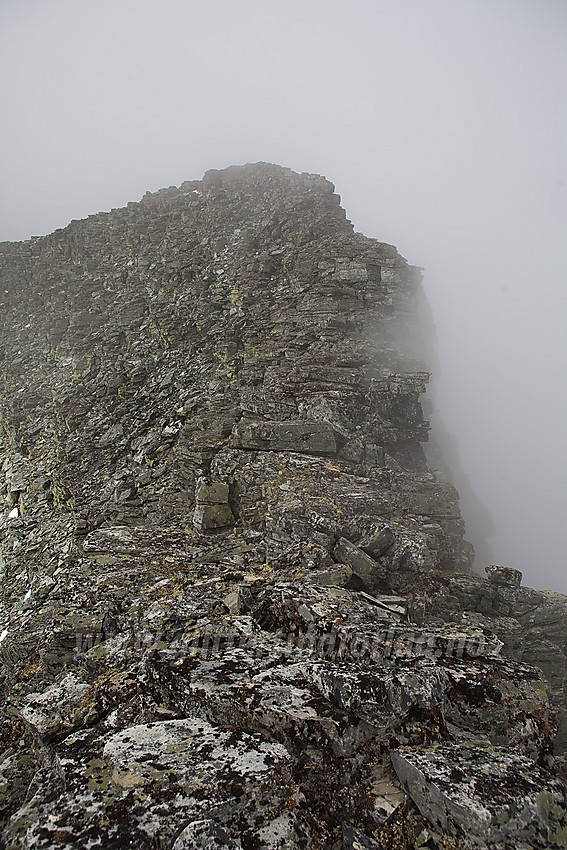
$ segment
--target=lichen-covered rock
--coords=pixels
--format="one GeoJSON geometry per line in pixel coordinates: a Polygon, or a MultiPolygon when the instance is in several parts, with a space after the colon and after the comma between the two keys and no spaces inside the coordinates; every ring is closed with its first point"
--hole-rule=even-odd
{"type": "Polygon", "coordinates": [[[498,581],[486,580],[474,575],[441,573],[434,572],[422,577],[420,584],[413,591],[414,607],[417,603],[427,616],[457,624],[484,628],[500,638],[504,655],[538,667],[542,670],[551,688],[551,699],[558,727],[555,746],[559,766],[565,772],[564,755],[567,745],[567,596],[551,591],[539,591],[520,586],[521,574],[512,568],[492,567],[493,574],[502,577],[498,581]]]}
{"type": "Polygon", "coordinates": [[[490,581],[498,585],[514,587],[520,587],[522,579],[522,574],[520,571],[513,568],[496,565],[491,565],[484,568],[490,581]]]}
{"type": "Polygon", "coordinates": [[[429,748],[404,749],[392,753],[392,763],[404,787],[426,817],[441,831],[450,835],[461,848],[505,848],[512,850],[519,848],[567,848],[567,820],[565,810],[565,789],[562,783],[513,750],[490,747],[476,742],[459,744],[442,744],[429,748]]]}
{"type": "Polygon", "coordinates": [[[19,713],[23,721],[30,726],[35,734],[43,741],[48,740],[56,734],[60,734],[62,729],[69,731],[73,728],[73,721],[75,712],[89,686],[87,683],[78,681],[75,674],[71,673],[41,693],[35,693],[27,694],[23,703],[20,708],[19,713]]]}
{"type": "Polygon", "coordinates": [[[229,850],[239,850],[241,846],[240,842],[233,840],[226,830],[216,821],[209,819],[195,820],[186,826],[176,839],[171,850],[221,850],[225,848],[229,850]]]}
{"type": "MultiPolygon", "coordinates": [[[[241,732],[215,728],[205,721],[193,720],[169,720],[128,727],[121,731],[99,736],[78,733],[63,740],[58,748],[55,766],[60,793],[55,797],[39,793],[13,815],[6,828],[8,846],[17,846],[18,834],[25,828],[25,845],[30,848],[73,847],[91,847],[93,840],[104,838],[106,846],[127,846],[135,841],[138,847],[154,847],[157,841],[171,845],[186,824],[205,815],[234,830],[251,818],[257,826],[272,819],[273,813],[283,809],[290,794],[290,757],[282,746],[241,732]]],[[[254,830],[241,827],[248,843],[254,841],[254,830]]]]}
{"type": "Polygon", "coordinates": [[[0,244],[0,689],[0,844],[9,848],[212,848],[325,850],[565,846],[562,748],[566,745],[567,598],[521,587],[521,575],[511,567],[490,566],[485,579],[473,575],[456,491],[429,470],[422,445],[429,433],[419,399],[428,382],[428,323],[418,273],[390,246],[354,233],[328,180],[265,164],[217,171],[29,242],[0,244]]]}

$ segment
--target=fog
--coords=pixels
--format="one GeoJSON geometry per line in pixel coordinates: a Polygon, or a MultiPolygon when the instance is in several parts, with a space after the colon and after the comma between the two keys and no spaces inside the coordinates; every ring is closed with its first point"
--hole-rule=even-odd
{"type": "Polygon", "coordinates": [[[325,175],[334,182],[356,230],[394,244],[409,261],[425,268],[424,284],[436,326],[438,360],[431,395],[452,458],[470,539],[485,559],[522,569],[525,584],[567,591],[563,531],[566,514],[567,430],[566,272],[567,266],[567,2],[559,0],[237,0],[2,0],[0,7],[0,193],[0,240],[18,240],[47,233],[75,219],[138,199],[147,191],[201,177],[206,169],[262,160],[325,175]]]}

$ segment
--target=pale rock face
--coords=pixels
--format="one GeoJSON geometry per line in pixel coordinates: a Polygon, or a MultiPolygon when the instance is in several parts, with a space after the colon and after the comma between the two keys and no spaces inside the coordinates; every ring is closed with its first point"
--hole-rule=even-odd
{"type": "Polygon", "coordinates": [[[526,588],[514,567],[489,566],[486,579],[473,574],[456,491],[429,470],[422,445],[429,433],[419,400],[429,379],[430,331],[417,271],[393,247],[353,232],[331,182],[262,163],[215,172],[27,243],[0,245],[0,663],[3,704],[0,727],[0,843],[8,848],[241,848],[301,849],[567,847],[562,754],[567,743],[566,696],[567,598],[526,588]]]}

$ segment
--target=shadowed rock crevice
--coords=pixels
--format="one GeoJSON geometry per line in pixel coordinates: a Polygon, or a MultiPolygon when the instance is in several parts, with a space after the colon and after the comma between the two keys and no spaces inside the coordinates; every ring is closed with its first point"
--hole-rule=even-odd
{"type": "Polygon", "coordinates": [[[566,598],[522,587],[518,571],[492,564],[485,579],[475,576],[455,488],[429,467],[423,446],[430,430],[421,406],[431,364],[429,314],[424,307],[419,274],[393,247],[353,232],[331,183],[321,177],[262,163],[207,173],[204,178],[144,196],[140,203],[75,222],[47,237],[0,245],[0,449],[1,687],[0,824],[6,848],[139,847],[327,848],[567,847],[562,770],[565,737],[566,598]]]}

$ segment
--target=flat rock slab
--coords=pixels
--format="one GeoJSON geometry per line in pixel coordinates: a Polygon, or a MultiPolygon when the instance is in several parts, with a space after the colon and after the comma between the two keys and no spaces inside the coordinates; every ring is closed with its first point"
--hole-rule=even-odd
{"type": "Polygon", "coordinates": [[[303,452],[310,454],[332,455],[337,453],[337,447],[334,432],[331,426],[323,422],[287,421],[242,421],[234,427],[231,439],[232,446],[246,449],[303,452]]]}
{"type": "Polygon", "coordinates": [[[404,748],[392,753],[392,764],[403,786],[425,817],[445,833],[449,833],[461,848],[515,848],[537,849],[567,847],[567,821],[565,815],[565,785],[512,748],[493,747],[476,742],[464,742],[458,744],[450,743],[427,748],[404,748]]]}
{"type": "Polygon", "coordinates": [[[109,765],[113,766],[112,781],[123,787],[146,784],[175,766],[179,779],[186,773],[190,778],[190,785],[195,789],[201,784],[206,785],[216,775],[223,775],[230,770],[243,782],[262,779],[271,774],[275,764],[284,763],[289,759],[285,749],[277,744],[253,741],[246,735],[236,738],[232,732],[214,727],[202,720],[183,719],[143,724],[128,728],[112,736],[104,746],[103,755],[109,765]]]}
{"type": "MultiPolygon", "coordinates": [[[[252,842],[254,833],[282,811],[289,796],[290,756],[281,744],[265,741],[261,737],[214,726],[199,718],[142,723],[101,737],[94,731],[69,736],[57,750],[57,774],[61,792],[59,797],[33,800],[16,812],[7,828],[8,846],[17,847],[23,839],[25,848],[89,848],[93,846],[154,848],[159,837],[160,846],[171,846],[188,823],[212,818],[218,823],[217,836],[243,834],[252,842]]],[[[225,838],[225,847],[239,847],[225,838]]],[[[208,845],[179,843],[181,847],[208,845]]]]}

